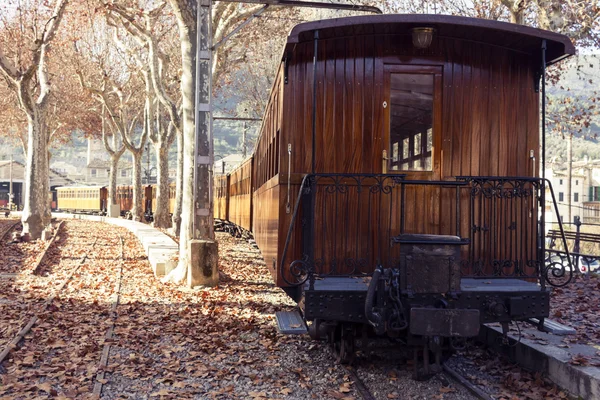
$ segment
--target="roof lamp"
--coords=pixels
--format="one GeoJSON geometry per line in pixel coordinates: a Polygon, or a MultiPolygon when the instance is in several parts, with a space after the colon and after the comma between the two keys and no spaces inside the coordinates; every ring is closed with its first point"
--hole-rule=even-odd
{"type": "Polygon", "coordinates": [[[433,36],[435,29],[428,27],[418,27],[412,29],[412,40],[413,44],[416,48],[423,49],[428,48],[431,44],[433,36]]]}

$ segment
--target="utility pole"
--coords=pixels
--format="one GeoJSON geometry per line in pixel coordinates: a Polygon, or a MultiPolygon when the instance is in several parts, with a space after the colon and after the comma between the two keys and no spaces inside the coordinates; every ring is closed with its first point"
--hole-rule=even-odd
{"type": "Polygon", "coordinates": [[[147,143],[146,142],[147,161],[147,166],[145,175],[146,177],[146,185],[148,185],[150,180],[150,161],[149,144],[147,143]]]}
{"type": "Polygon", "coordinates": [[[200,285],[216,286],[219,280],[218,265],[218,245],[214,239],[213,202],[213,168],[214,162],[212,128],[212,37],[212,0],[198,0],[197,26],[195,108],[194,170],[193,189],[193,208],[192,237],[189,243],[190,261],[191,266],[187,274],[187,287],[194,287],[200,285]]]}
{"type": "Polygon", "coordinates": [[[194,202],[193,239],[206,239],[213,240],[214,236],[212,212],[212,182],[213,150],[211,101],[212,93],[212,25],[211,27],[212,0],[198,0],[197,25],[196,83],[195,126],[196,133],[195,140],[195,149],[196,167],[194,171],[194,202]]]}
{"type": "Polygon", "coordinates": [[[572,221],[572,145],[573,135],[569,133],[567,139],[567,194],[568,216],[568,222],[571,223],[572,221]]]}
{"type": "Polygon", "coordinates": [[[245,159],[247,155],[247,123],[248,122],[244,121],[243,131],[242,138],[242,153],[243,159],[245,159]]]}
{"type": "Polygon", "coordinates": [[[13,206],[13,197],[14,199],[13,190],[13,178],[12,180],[13,174],[13,157],[12,153],[10,157],[10,161],[9,174],[10,174],[9,181],[9,205],[8,203],[9,210],[12,210],[13,206]]]}

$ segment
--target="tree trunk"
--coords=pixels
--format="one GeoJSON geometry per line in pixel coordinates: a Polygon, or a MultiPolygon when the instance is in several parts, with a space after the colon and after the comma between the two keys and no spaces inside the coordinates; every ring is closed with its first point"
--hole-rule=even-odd
{"type": "Polygon", "coordinates": [[[177,169],[176,184],[175,205],[172,217],[172,234],[176,236],[180,236],[181,218],[183,195],[182,190],[183,192],[183,138],[182,134],[178,133],[177,136],[177,169]]]}
{"type": "Polygon", "coordinates": [[[109,196],[108,201],[108,205],[117,205],[117,184],[118,166],[118,162],[122,153],[116,153],[111,154],[110,161],[109,181],[108,196],[109,196]]]}
{"type": "Polygon", "coordinates": [[[143,152],[132,152],[133,162],[133,200],[132,211],[131,211],[133,220],[141,221],[144,213],[142,197],[143,197],[142,186],[141,172],[142,168],[141,161],[142,163],[142,156],[143,152]]]}
{"type": "MultiPolygon", "coordinates": [[[[191,2],[187,5],[177,4],[177,8],[173,7],[176,11],[178,21],[182,59],[182,74],[181,87],[182,93],[183,127],[182,131],[183,147],[182,194],[182,208],[179,241],[180,253],[178,266],[166,276],[163,280],[181,283],[185,281],[188,273],[188,269],[191,265],[190,242],[193,238],[193,223],[194,201],[193,185],[195,162],[194,148],[195,138],[195,96],[196,62],[195,58],[196,52],[196,35],[197,31],[195,22],[198,7],[191,2]],[[192,8],[196,11],[190,12],[192,8]]],[[[188,3],[187,1],[179,1],[178,3],[188,3]]],[[[170,1],[175,4],[176,0],[170,1]]]]}
{"type": "Polygon", "coordinates": [[[28,233],[32,239],[36,239],[40,238],[42,232],[50,222],[51,217],[48,198],[49,188],[49,173],[46,126],[43,116],[43,110],[36,108],[32,116],[28,117],[28,139],[24,196],[24,207],[22,217],[23,229],[23,233],[28,233]]]}
{"type": "Polygon", "coordinates": [[[160,141],[154,145],[156,154],[157,164],[156,206],[156,210],[154,214],[154,221],[153,226],[167,229],[170,225],[169,212],[169,203],[168,160],[168,146],[163,145],[163,141],[160,141]]]}

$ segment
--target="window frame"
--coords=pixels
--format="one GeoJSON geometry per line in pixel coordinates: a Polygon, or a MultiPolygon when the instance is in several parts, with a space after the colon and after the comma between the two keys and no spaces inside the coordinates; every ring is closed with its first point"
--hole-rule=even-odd
{"type": "MultiPolygon", "coordinates": [[[[412,179],[418,179],[437,180],[442,178],[441,164],[442,122],[443,100],[443,65],[438,65],[384,64],[384,101],[388,104],[384,109],[384,133],[382,143],[382,151],[387,150],[387,174],[402,174],[406,175],[412,179]],[[391,161],[393,157],[393,150],[391,140],[391,74],[414,74],[433,75],[433,97],[432,130],[433,136],[431,154],[431,170],[427,171],[411,170],[405,170],[401,169],[395,170],[391,170],[391,161]]],[[[400,144],[398,146],[398,153],[402,152],[400,144]]],[[[380,163],[381,167],[383,172],[383,163],[380,163]]],[[[384,157],[381,152],[380,157],[384,157]]]]}

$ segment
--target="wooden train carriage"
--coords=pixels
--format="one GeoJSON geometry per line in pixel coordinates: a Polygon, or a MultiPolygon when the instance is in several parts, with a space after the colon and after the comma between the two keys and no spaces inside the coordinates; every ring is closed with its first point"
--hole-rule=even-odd
{"type": "MultiPolygon", "coordinates": [[[[133,204],[133,186],[128,185],[126,186],[117,186],[117,202],[120,207],[121,213],[125,213],[132,210],[133,204]]],[[[149,214],[152,209],[152,202],[153,190],[151,185],[142,186],[142,207],[144,214],[149,214]]]]}
{"type": "MultiPolygon", "coordinates": [[[[168,200],[169,208],[169,214],[173,214],[175,206],[176,198],[176,187],[175,183],[169,183],[168,188],[169,202],[168,200]]],[[[157,204],[156,201],[156,195],[157,189],[156,191],[157,185],[151,185],[151,210],[153,215],[156,211],[157,204]]]]}
{"type": "MultiPolygon", "coordinates": [[[[535,274],[539,184],[537,179],[539,154],[539,85],[542,68],[574,53],[574,47],[566,36],[528,27],[493,21],[438,15],[379,15],[317,21],[295,26],[289,37],[266,111],[254,156],[254,206],[253,232],[279,287],[290,286],[309,266],[321,274],[371,273],[377,264],[395,265],[401,255],[394,240],[406,233],[454,235],[471,241],[461,248],[461,258],[466,264],[465,275],[499,269],[509,277],[517,270],[535,274]],[[307,174],[314,174],[303,190],[315,194],[306,201],[298,201],[301,185],[307,174]]],[[[232,174],[230,188],[240,180],[232,174]]]]}
{"type": "Polygon", "coordinates": [[[177,198],[176,195],[176,183],[172,183],[170,184],[169,185],[169,213],[172,215],[174,212],[176,205],[177,198]]]}
{"type": "Polygon", "coordinates": [[[228,209],[229,211],[229,198],[228,194],[229,188],[229,175],[215,175],[214,178],[214,218],[226,221],[229,220],[228,209]]]}
{"type": "Polygon", "coordinates": [[[253,177],[253,156],[246,160],[238,167],[230,173],[228,188],[229,201],[228,214],[228,220],[237,225],[247,230],[252,230],[252,199],[253,177]]]}
{"type": "Polygon", "coordinates": [[[144,214],[149,215],[152,213],[153,201],[153,185],[145,185],[147,186],[142,186],[142,205],[144,212],[144,214]]]}
{"type": "Polygon", "coordinates": [[[119,205],[121,212],[123,213],[127,212],[131,210],[133,205],[133,186],[117,186],[117,202],[119,205]]]}
{"type": "Polygon", "coordinates": [[[95,213],[102,213],[106,211],[108,192],[106,187],[94,186],[78,186],[76,187],[59,187],[56,189],[57,195],[57,208],[62,211],[86,212],[95,213]]]}

